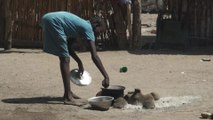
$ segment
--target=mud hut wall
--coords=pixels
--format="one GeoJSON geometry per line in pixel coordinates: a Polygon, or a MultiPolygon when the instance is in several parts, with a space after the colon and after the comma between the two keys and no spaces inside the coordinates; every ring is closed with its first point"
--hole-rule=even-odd
{"type": "Polygon", "coordinates": [[[51,11],[55,11],[64,10],[72,12],[84,18],[90,18],[93,14],[92,4],[93,6],[93,0],[43,0],[12,0],[11,6],[13,30],[13,46],[22,47],[42,47],[42,31],[40,25],[39,27],[41,17],[46,13],[51,11]]]}
{"type": "Polygon", "coordinates": [[[167,11],[171,16],[171,19],[182,22],[182,27],[186,27],[188,30],[189,35],[188,38],[190,45],[204,45],[213,44],[213,1],[211,0],[164,0],[166,4],[165,3],[167,11]]]}

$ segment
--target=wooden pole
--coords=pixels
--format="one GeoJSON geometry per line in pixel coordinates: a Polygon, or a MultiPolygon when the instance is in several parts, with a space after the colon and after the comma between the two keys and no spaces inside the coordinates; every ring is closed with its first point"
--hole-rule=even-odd
{"type": "Polygon", "coordinates": [[[10,3],[11,0],[0,0],[1,5],[0,8],[0,31],[1,35],[0,37],[3,42],[3,46],[5,50],[8,50],[12,48],[12,22],[11,18],[10,3]]]}
{"type": "Polygon", "coordinates": [[[132,27],[133,31],[132,29],[133,33],[133,37],[132,35],[133,39],[133,48],[138,48],[140,47],[139,40],[140,36],[141,38],[141,18],[140,20],[141,16],[141,0],[132,0],[133,2],[133,29],[132,27]]]}
{"type": "Polygon", "coordinates": [[[4,34],[5,24],[5,20],[3,14],[4,5],[3,2],[5,1],[1,0],[0,1],[0,47],[3,47],[4,34]]]}
{"type": "Polygon", "coordinates": [[[117,34],[117,38],[118,48],[121,49],[126,49],[128,45],[127,36],[126,29],[127,31],[127,26],[126,19],[127,15],[126,10],[126,5],[123,4],[118,1],[114,0],[111,0],[112,7],[114,12],[114,17],[115,29],[117,34]]]}
{"type": "Polygon", "coordinates": [[[129,35],[129,39],[128,37],[129,41],[129,48],[133,49],[131,48],[133,47],[132,44],[132,27],[131,14],[131,4],[128,4],[127,7],[127,27],[129,35]]]}

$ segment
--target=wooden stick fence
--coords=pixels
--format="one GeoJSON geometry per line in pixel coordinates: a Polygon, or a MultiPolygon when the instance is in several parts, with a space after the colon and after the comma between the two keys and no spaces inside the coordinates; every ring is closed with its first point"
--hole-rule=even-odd
{"type": "Polygon", "coordinates": [[[40,27],[39,26],[41,17],[46,13],[52,11],[57,11],[61,10],[70,11],[86,19],[87,18],[91,18],[93,14],[93,8],[92,10],[93,0],[42,0],[12,0],[11,5],[11,9],[13,24],[13,44],[17,46],[28,47],[41,47],[42,45],[42,32],[40,27]]]}
{"type": "MultiPolygon", "coordinates": [[[[121,44],[128,42],[127,37],[126,29],[128,28],[130,32],[129,34],[131,35],[131,25],[126,24],[131,24],[131,20],[122,16],[132,17],[130,15],[126,15],[127,13],[131,14],[130,8],[126,12],[122,9],[126,7],[118,4],[119,0],[110,0],[106,1],[102,0],[12,0],[11,6],[11,10],[13,23],[13,45],[17,46],[26,47],[42,47],[42,32],[39,26],[41,17],[46,13],[52,11],[57,11],[62,10],[69,11],[83,18],[88,19],[94,16],[100,16],[104,18],[108,26],[107,32],[99,39],[99,42],[103,42],[104,46],[109,48],[112,47],[114,48],[121,44]],[[123,23],[127,21],[127,23],[123,23]]],[[[132,45],[136,44],[133,41],[132,45]]]]}
{"type": "Polygon", "coordinates": [[[211,0],[165,0],[166,5],[165,7],[167,10],[171,15],[173,20],[177,21],[181,21],[184,26],[182,27],[186,27],[188,28],[189,36],[189,40],[191,45],[195,44],[196,45],[204,45],[213,44],[213,1],[211,0]]]}

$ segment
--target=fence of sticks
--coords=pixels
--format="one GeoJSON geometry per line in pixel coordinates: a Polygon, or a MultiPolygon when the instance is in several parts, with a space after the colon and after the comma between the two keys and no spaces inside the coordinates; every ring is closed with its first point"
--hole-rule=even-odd
{"type": "Polygon", "coordinates": [[[188,30],[188,41],[190,45],[211,45],[213,42],[213,1],[211,0],[164,0],[165,8],[167,12],[171,15],[171,19],[176,21],[180,21],[182,24],[184,28],[185,26],[188,30]]]}
{"type": "MultiPolygon", "coordinates": [[[[115,47],[120,42],[115,39],[126,39],[126,25],[132,23],[123,23],[118,21],[125,21],[126,18],[122,18],[125,16],[119,8],[119,7],[123,8],[115,2],[117,0],[106,0],[108,1],[100,0],[26,0],[11,0],[10,6],[12,19],[12,41],[14,46],[29,47],[41,47],[43,39],[42,38],[42,32],[39,26],[40,20],[42,15],[48,12],[53,11],[64,10],[72,12],[82,17],[83,18],[88,19],[96,15],[100,15],[105,18],[108,25],[108,30],[106,34],[102,36],[101,40],[103,40],[106,46],[111,47],[115,47]],[[117,13],[113,15],[112,13],[117,13]]],[[[184,27],[188,29],[188,40],[190,44],[201,45],[208,45],[213,43],[213,0],[163,0],[164,2],[165,12],[171,15],[171,19],[176,21],[180,21],[184,27]]],[[[133,36],[133,41],[127,41],[133,45],[137,45],[138,40],[134,40],[133,36]]],[[[139,25],[134,28],[140,27],[139,25]]],[[[123,43],[124,41],[120,41],[123,43]]],[[[137,1],[133,0],[131,1],[137,1]]]]}
{"type": "MultiPolygon", "coordinates": [[[[65,11],[69,11],[85,19],[89,19],[94,16],[99,16],[103,17],[106,21],[107,25],[107,32],[97,39],[101,43],[101,47],[110,48],[116,48],[120,44],[128,42],[127,37],[126,29],[129,28],[127,24],[131,24],[129,20],[127,20],[127,8],[125,5],[123,6],[119,3],[117,3],[121,0],[106,0],[108,1],[102,0],[26,0],[11,0],[10,6],[12,23],[12,42],[13,46],[22,47],[42,47],[43,40],[42,35],[42,30],[40,26],[39,26],[41,18],[45,13],[53,11],[59,11],[63,10],[65,11]],[[121,41],[115,41],[119,39],[121,41]]],[[[129,15],[132,12],[129,10],[129,15]]],[[[134,1],[140,1],[136,0],[134,1]]]]}
{"type": "Polygon", "coordinates": [[[70,11],[86,19],[92,17],[93,15],[93,4],[92,0],[41,0],[12,0],[10,8],[11,10],[13,25],[12,31],[13,33],[13,45],[15,46],[28,47],[41,47],[42,45],[42,31],[40,25],[39,27],[41,17],[46,13],[52,11],[60,11],[58,10],[70,11]]]}

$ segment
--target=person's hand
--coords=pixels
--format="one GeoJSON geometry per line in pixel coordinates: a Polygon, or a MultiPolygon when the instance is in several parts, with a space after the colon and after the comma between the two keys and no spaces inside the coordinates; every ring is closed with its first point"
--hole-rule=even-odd
{"type": "Polygon", "coordinates": [[[109,78],[105,78],[102,82],[102,86],[105,88],[107,88],[109,85],[109,78]]]}
{"type": "Polygon", "coordinates": [[[78,68],[79,66],[79,72],[78,70],[79,77],[80,79],[83,74],[84,70],[83,65],[79,65],[78,68]]]}

